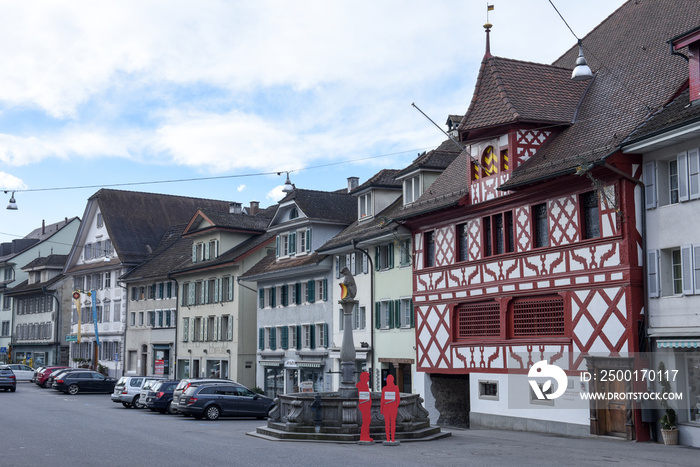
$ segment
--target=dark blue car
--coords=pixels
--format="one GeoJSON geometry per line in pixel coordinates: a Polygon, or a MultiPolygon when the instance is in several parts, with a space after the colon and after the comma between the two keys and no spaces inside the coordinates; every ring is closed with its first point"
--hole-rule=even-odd
{"type": "Polygon", "coordinates": [[[146,397],[145,406],[153,411],[157,411],[161,413],[165,413],[167,412],[173,414],[178,413],[172,406],[173,392],[180,381],[176,380],[174,381],[163,381],[156,383],[146,397]]]}

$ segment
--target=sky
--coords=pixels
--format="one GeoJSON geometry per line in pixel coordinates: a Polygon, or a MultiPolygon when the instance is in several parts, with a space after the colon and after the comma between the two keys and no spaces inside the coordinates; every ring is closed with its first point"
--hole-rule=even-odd
{"type": "MultiPolygon", "coordinates": [[[[347,177],[357,176],[362,183],[383,168],[402,169],[421,153],[439,145],[446,137],[410,104],[414,103],[443,129],[448,115],[466,113],[484,52],[487,2],[468,0],[297,0],[215,1],[24,1],[0,0],[0,191],[0,202],[5,206],[14,190],[18,211],[0,209],[0,243],[23,237],[39,226],[82,215],[88,198],[103,187],[242,202],[259,201],[262,208],[279,201],[287,172],[297,188],[329,191],[347,187],[347,177]]],[[[495,56],[551,64],[577,42],[548,0],[495,0],[487,20],[492,23],[491,52],[495,56]]],[[[583,37],[625,2],[621,0],[552,0],[577,37],[583,37]]]]}

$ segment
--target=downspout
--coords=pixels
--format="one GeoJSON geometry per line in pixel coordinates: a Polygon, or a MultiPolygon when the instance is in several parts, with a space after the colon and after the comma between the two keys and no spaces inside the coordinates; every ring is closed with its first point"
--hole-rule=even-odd
{"type": "Polygon", "coordinates": [[[175,282],[176,288],[176,310],[177,310],[175,326],[175,339],[173,347],[173,359],[174,363],[173,368],[173,372],[174,374],[172,379],[177,379],[178,368],[177,349],[178,336],[178,332],[180,328],[177,321],[181,320],[180,314],[180,310],[179,306],[180,300],[180,285],[176,278],[172,277],[170,273],[168,273],[167,278],[175,282]]]}

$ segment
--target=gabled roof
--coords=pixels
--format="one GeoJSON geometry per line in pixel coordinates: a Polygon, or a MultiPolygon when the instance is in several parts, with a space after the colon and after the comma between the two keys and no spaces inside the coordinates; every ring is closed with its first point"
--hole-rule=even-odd
{"type": "Polygon", "coordinates": [[[449,139],[444,141],[435,149],[422,153],[408,166],[397,173],[395,177],[399,178],[418,170],[444,170],[451,164],[462,149],[450,139],[449,139]]]}
{"type": "Polygon", "coordinates": [[[251,281],[262,279],[266,276],[281,272],[293,272],[297,270],[301,271],[307,268],[316,266],[328,258],[328,255],[316,253],[287,259],[277,260],[274,252],[271,252],[246,272],[240,276],[243,279],[251,281]]]}
{"type": "Polygon", "coordinates": [[[588,84],[571,80],[571,69],[554,66],[514,60],[487,55],[482,62],[471,103],[458,128],[461,131],[492,127],[521,122],[533,122],[566,125],[572,123],[576,109],[588,84]]]}
{"type": "Polygon", "coordinates": [[[172,227],[164,234],[156,249],[139,265],[122,276],[121,279],[127,281],[134,281],[152,278],[166,277],[173,269],[179,267],[187,260],[191,261],[192,257],[192,239],[182,239],[182,234],[185,228],[185,224],[181,224],[172,227]]]}
{"type": "Polygon", "coordinates": [[[348,224],[352,223],[357,217],[357,200],[344,190],[341,192],[331,192],[301,189],[294,189],[278,203],[281,205],[293,201],[297,206],[306,216],[309,220],[325,221],[348,224]]]}
{"type": "Polygon", "coordinates": [[[37,228],[21,239],[16,239],[11,242],[3,243],[10,248],[4,248],[0,249],[0,262],[6,261],[16,256],[41,242],[46,241],[74,221],[79,221],[78,217],[66,218],[64,220],[37,228]],[[2,251],[11,251],[3,256],[2,251]]]}
{"type": "Polygon", "coordinates": [[[52,255],[54,254],[42,257],[38,257],[22,267],[23,270],[27,270],[37,268],[51,268],[62,269],[65,265],[69,255],[52,255]]]}
{"type": "MultiPolygon", "coordinates": [[[[578,110],[576,122],[564,131],[513,172],[510,180],[501,189],[517,188],[550,178],[574,172],[576,166],[598,162],[615,152],[632,131],[652,113],[664,106],[684,84],[688,75],[688,65],[686,61],[671,55],[668,40],[700,24],[700,8],[696,0],[659,0],[652,2],[628,1],[582,39],[584,54],[595,76],[578,110]]],[[[572,67],[578,55],[578,47],[574,46],[555,62],[555,66],[572,67]]]]}
{"type": "Polygon", "coordinates": [[[396,169],[383,169],[362,184],[355,188],[351,193],[355,194],[370,188],[398,189],[402,189],[402,183],[396,179],[396,174],[400,171],[396,169]]]}
{"type": "Polygon", "coordinates": [[[122,263],[129,264],[138,264],[150,254],[149,249],[155,249],[165,233],[171,226],[188,222],[198,209],[212,208],[227,212],[230,203],[225,201],[150,193],[135,192],[107,189],[101,189],[90,198],[98,203],[112,243],[122,263]]]}
{"type": "Polygon", "coordinates": [[[361,222],[357,220],[318,249],[319,253],[328,252],[337,248],[346,247],[352,245],[354,241],[359,242],[382,236],[391,232],[398,224],[393,224],[391,229],[387,228],[393,219],[399,215],[403,200],[402,196],[400,196],[392,204],[370,220],[361,222]]]}
{"type": "Polygon", "coordinates": [[[415,202],[401,208],[395,217],[402,219],[428,212],[431,212],[456,205],[468,192],[468,185],[467,176],[468,170],[467,155],[465,151],[457,157],[454,161],[415,202]]]}
{"type": "Polygon", "coordinates": [[[650,117],[627,138],[624,143],[626,145],[649,138],[650,138],[665,132],[672,131],[690,124],[700,122],[700,105],[689,105],[689,89],[687,89],[661,110],[650,117]]]}
{"type": "Polygon", "coordinates": [[[274,212],[269,209],[263,210],[254,216],[242,213],[236,213],[224,212],[211,208],[204,208],[199,210],[190,222],[184,234],[196,232],[196,228],[192,229],[198,218],[203,218],[212,224],[212,227],[229,230],[248,231],[260,233],[265,232],[274,212]]]}

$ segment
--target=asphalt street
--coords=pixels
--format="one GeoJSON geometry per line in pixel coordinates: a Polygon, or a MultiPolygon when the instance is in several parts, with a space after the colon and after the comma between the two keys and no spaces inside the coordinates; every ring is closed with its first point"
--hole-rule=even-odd
{"type": "Polygon", "coordinates": [[[107,394],[82,394],[70,396],[48,389],[42,389],[31,383],[19,383],[16,393],[0,392],[1,429],[0,434],[0,466],[57,466],[61,465],[88,466],[212,466],[216,465],[259,466],[281,465],[290,466],[426,466],[575,466],[615,464],[629,466],[693,466],[700,465],[700,450],[681,446],[673,447],[655,443],[638,443],[606,438],[579,438],[510,431],[444,429],[452,433],[451,437],[429,442],[403,442],[398,446],[343,444],[330,443],[269,441],[247,435],[265,422],[253,419],[230,418],[213,421],[200,421],[178,415],[163,415],[146,410],[128,409],[112,402],[107,394]]]}

